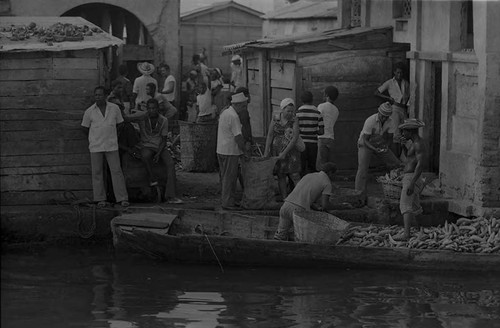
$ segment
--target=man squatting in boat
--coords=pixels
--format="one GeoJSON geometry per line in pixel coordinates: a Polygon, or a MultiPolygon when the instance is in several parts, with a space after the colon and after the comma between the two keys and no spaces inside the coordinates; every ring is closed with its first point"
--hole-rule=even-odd
{"type": "Polygon", "coordinates": [[[307,174],[302,178],[284,201],[279,214],[280,215],[278,229],[274,235],[274,239],[279,240],[288,240],[288,236],[293,224],[293,212],[297,210],[310,210],[312,206],[317,210],[326,210],[340,207],[336,204],[331,203],[330,199],[333,187],[332,183],[337,169],[335,163],[327,162],[323,166],[321,171],[307,174]],[[321,209],[313,205],[316,202],[321,199],[321,209]]]}

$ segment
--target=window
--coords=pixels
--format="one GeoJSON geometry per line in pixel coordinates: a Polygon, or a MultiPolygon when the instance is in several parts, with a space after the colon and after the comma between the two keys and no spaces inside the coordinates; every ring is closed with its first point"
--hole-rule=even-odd
{"type": "Polygon", "coordinates": [[[393,0],[393,18],[406,19],[410,18],[411,16],[411,0],[393,0]]]}
{"type": "Polygon", "coordinates": [[[461,11],[461,31],[460,38],[462,50],[466,51],[469,50],[474,49],[474,41],[473,18],[473,4],[472,0],[466,0],[462,2],[461,11]]]}
{"type": "Polygon", "coordinates": [[[351,0],[351,21],[350,25],[353,27],[357,27],[361,26],[361,0],[351,0]]]}

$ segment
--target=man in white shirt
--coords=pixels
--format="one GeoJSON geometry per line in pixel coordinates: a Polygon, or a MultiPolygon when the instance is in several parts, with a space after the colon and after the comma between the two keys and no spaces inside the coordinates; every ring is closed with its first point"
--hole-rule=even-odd
{"type": "Polygon", "coordinates": [[[284,201],[279,214],[280,217],[278,227],[273,239],[287,241],[289,232],[293,226],[293,212],[297,210],[310,210],[313,203],[321,200],[321,206],[324,211],[335,207],[330,201],[330,197],[332,194],[332,183],[337,169],[335,163],[325,163],[320,172],[315,172],[307,174],[301,179],[293,190],[284,201]]]}
{"type": "Polygon", "coordinates": [[[339,93],[337,88],[333,86],[327,86],[324,91],[325,102],[318,105],[318,109],[323,118],[324,132],[322,135],[318,135],[318,154],[316,164],[316,169],[319,171],[324,163],[330,162],[334,162],[334,154],[333,150],[334,142],[334,128],[339,115],[339,110],[334,104],[334,102],[337,98],[339,93]]]}
{"type": "Polygon", "coordinates": [[[385,82],[375,91],[375,95],[390,102],[393,110],[391,117],[392,123],[391,132],[393,135],[393,141],[394,145],[392,149],[399,158],[402,149],[400,143],[401,135],[398,126],[403,123],[406,118],[408,118],[408,111],[407,113],[410,95],[410,91],[409,82],[403,78],[405,67],[403,63],[400,62],[395,65],[394,77],[385,82]],[[386,91],[390,96],[384,95],[386,91]]]}
{"type": "Polygon", "coordinates": [[[160,74],[167,79],[165,79],[163,88],[160,93],[164,95],[165,99],[171,104],[175,106],[176,86],[176,81],[174,76],[170,74],[170,68],[168,65],[164,64],[160,66],[160,74]]]}
{"type": "Polygon", "coordinates": [[[132,99],[130,107],[130,111],[131,110],[135,109],[136,105],[146,101],[150,98],[147,94],[146,87],[148,83],[154,83],[157,90],[157,80],[150,76],[155,70],[155,66],[147,62],[137,63],[137,68],[142,75],[135,79],[133,86],[133,92],[132,99]]]}
{"type": "Polygon", "coordinates": [[[388,149],[392,136],[391,132],[392,126],[391,113],[392,115],[392,107],[390,103],[386,102],[379,106],[378,113],[372,115],[366,119],[358,140],[358,168],[355,181],[355,189],[366,194],[366,187],[368,171],[372,155],[379,156],[389,168],[400,167],[401,163],[390,149],[388,149]]]}
{"type": "Polygon", "coordinates": [[[246,108],[248,98],[242,93],[237,93],[231,97],[231,106],[222,112],[219,119],[217,141],[217,154],[219,165],[222,189],[221,192],[221,198],[222,208],[228,210],[237,210],[234,197],[238,172],[239,157],[245,154],[245,142],[242,133],[242,125],[238,116],[237,112],[244,110],[246,108]]]}
{"type": "Polygon", "coordinates": [[[106,207],[106,193],[104,183],[104,158],[106,158],[110,170],[115,197],[117,202],[125,207],[129,205],[125,181],[120,164],[117,133],[116,125],[124,121],[119,108],[117,105],[106,101],[104,87],[100,86],[94,89],[95,104],[88,108],[85,112],[81,124],[88,136],[91,159],[93,192],[94,201],[98,202],[99,207],[106,207]]]}

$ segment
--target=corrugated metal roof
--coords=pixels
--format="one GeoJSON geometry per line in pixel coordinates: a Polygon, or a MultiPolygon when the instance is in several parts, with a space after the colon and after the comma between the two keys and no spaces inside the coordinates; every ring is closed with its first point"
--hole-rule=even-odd
{"type": "Polygon", "coordinates": [[[251,8],[230,0],[230,1],[217,2],[212,4],[212,5],[201,7],[197,9],[183,13],[181,13],[181,20],[184,20],[192,18],[196,16],[207,14],[211,12],[222,10],[228,7],[234,7],[244,11],[248,13],[259,17],[263,15],[263,13],[258,11],[251,8]]]}
{"type": "Polygon", "coordinates": [[[298,19],[321,18],[337,18],[337,1],[311,1],[303,0],[292,4],[285,7],[272,12],[271,12],[261,17],[268,20],[291,20],[298,19]]]}
{"type": "Polygon", "coordinates": [[[47,28],[57,23],[70,24],[81,26],[86,25],[90,28],[97,28],[102,31],[99,27],[80,17],[41,17],[3,16],[0,21],[0,52],[19,52],[50,51],[78,50],[87,49],[98,49],[110,46],[120,45],[124,43],[121,39],[115,37],[105,32],[95,33],[91,36],[84,36],[83,41],[74,41],[54,42],[50,45],[44,42],[40,42],[37,36],[32,36],[28,39],[20,41],[13,41],[9,39],[11,32],[2,31],[4,28],[14,26],[26,26],[33,22],[38,27],[42,27],[47,28]]]}
{"type": "Polygon", "coordinates": [[[305,44],[333,39],[365,34],[375,32],[383,31],[387,30],[388,31],[392,29],[392,25],[387,27],[374,28],[364,27],[360,27],[345,29],[332,29],[319,32],[310,33],[279,38],[265,38],[254,41],[245,42],[224,46],[222,51],[225,53],[246,48],[263,48],[272,49],[305,44]]]}

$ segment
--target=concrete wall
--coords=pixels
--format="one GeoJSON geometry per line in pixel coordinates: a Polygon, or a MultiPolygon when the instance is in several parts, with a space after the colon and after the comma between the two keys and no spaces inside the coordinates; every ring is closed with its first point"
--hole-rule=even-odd
{"type": "MultiPolygon", "coordinates": [[[[177,67],[180,61],[179,34],[179,14],[180,0],[148,0],[146,6],[143,1],[129,0],[100,0],[99,3],[117,6],[127,10],[132,13],[145,25],[153,39],[155,44],[155,62],[158,63],[164,61],[171,64],[172,74],[178,74],[177,67]]],[[[11,15],[18,16],[60,16],[69,10],[81,5],[97,2],[86,0],[46,0],[42,1],[24,0],[11,1],[11,15]]]]}
{"type": "Polygon", "coordinates": [[[331,18],[329,19],[318,19],[296,20],[264,20],[263,27],[263,37],[277,37],[288,36],[292,35],[297,34],[320,31],[330,29],[340,28],[339,24],[336,18],[331,18]]]}

